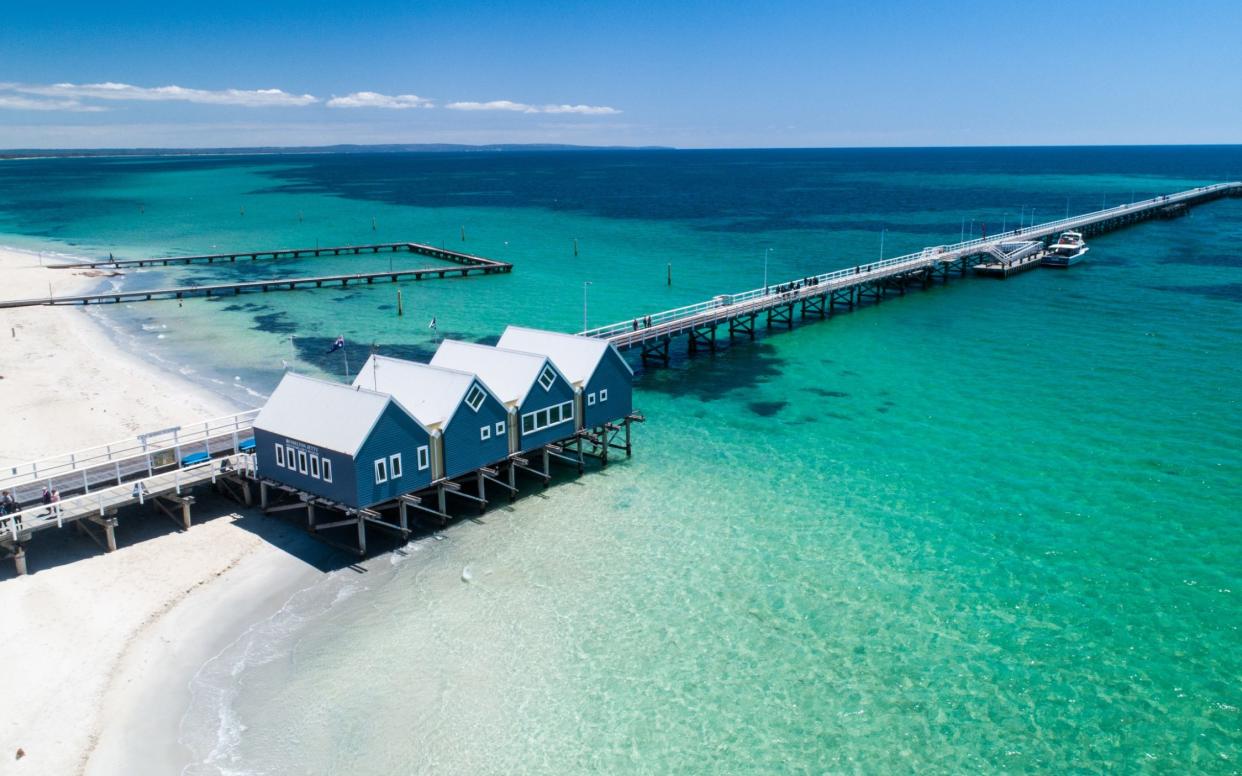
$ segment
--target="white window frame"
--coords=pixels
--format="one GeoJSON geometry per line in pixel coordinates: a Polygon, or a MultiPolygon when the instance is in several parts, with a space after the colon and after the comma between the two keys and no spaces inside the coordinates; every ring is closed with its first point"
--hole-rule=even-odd
{"type": "Polygon", "coordinates": [[[477,384],[472,384],[471,388],[468,392],[466,396],[465,402],[473,411],[477,412],[485,401],[486,397],[485,391],[477,384]],[[471,400],[477,397],[477,400],[473,401],[471,400]]]}
{"type": "Polygon", "coordinates": [[[285,462],[284,445],[280,443],[274,444],[275,450],[275,461],[277,466],[285,467],[285,462]]]}
{"type": "Polygon", "coordinates": [[[429,446],[419,446],[417,449],[417,462],[419,471],[430,468],[430,450],[429,446]]]}
{"type": "Polygon", "coordinates": [[[538,377],[538,381],[545,391],[550,390],[556,379],[555,371],[548,364],[538,377]]]}
{"type": "Polygon", "coordinates": [[[527,413],[522,416],[522,424],[523,434],[532,434],[563,423],[572,421],[575,417],[573,401],[564,402],[527,413]],[[544,423],[540,426],[539,419],[539,414],[544,414],[545,418],[544,423]],[[556,420],[552,420],[554,409],[556,420]],[[527,429],[529,419],[531,428],[527,429]]]}
{"type": "Polygon", "coordinates": [[[387,482],[388,478],[387,473],[387,459],[383,458],[375,460],[373,465],[376,484],[381,484],[387,482]]]}
{"type": "Polygon", "coordinates": [[[296,459],[296,449],[291,445],[286,443],[285,447],[286,451],[285,455],[286,467],[293,471],[297,472],[296,459]]]}
{"type": "Polygon", "coordinates": [[[495,423],[495,436],[500,437],[504,435],[506,430],[506,422],[502,420],[495,423]]]}
{"type": "Polygon", "coordinates": [[[600,389],[599,394],[599,401],[602,403],[607,401],[608,397],[608,389],[600,389]]]}
{"type": "Polygon", "coordinates": [[[595,405],[596,401],[596,394],[594,392],[587,394],[587,405],[591,406],[595,405]]]}
{"type": "Polygon", "coordinates": [[[327,483],[332,483],[332,461],[326,457],[321,457],[321,479],[327,483]]]}
{"type": "Polygon", "coordinates": [[[397,453],[390,456],[389,459],[389,479],[394,480],[398,479],[402,476],[403,470],[401,454],[397,453]]]}
{"type": "Polygon", "coordinates": [[[480,429],[480,437],[481,441],[485,441],[491,438],[491,425],[483,425],[480,429]]]}
{"type": "Polygon", "coordinates": [[[320,472],[319,457],[315,455],[309,455],[310,476],[313,478],[320,479],[320,472]]]}
{"type": "Polygon", "coordinates": [[[298,450],[298,467],[297,469],[300,474],[308,475],[308,455],[306,451],[298,450]]]}

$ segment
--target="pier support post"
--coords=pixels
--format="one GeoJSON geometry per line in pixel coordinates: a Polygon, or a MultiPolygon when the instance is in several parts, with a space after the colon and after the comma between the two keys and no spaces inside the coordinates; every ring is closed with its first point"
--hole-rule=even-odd
{"type": "Polygon", "coordinates": [[[269,502],[268,484],[265,482],[260,482],[260,506],[263,511],[268,510],[269,502]]]}
{"type": "Polygon", "coordinates": [[[359,514],[357,522],[357,533],[359,553],[361,555],[366,555],[366,545],[365,520],[361,514],[359,514]]]}
{"type": "Polygon", "coordinates": [[[106,551],[110,553],[117,551],[117,546],[115,534],[115,526],[117,522],[116,517],[109,517],[102,520],[101,523],[104,529],[106,541],[106,551]]]}
{"type": "Polygon", "coordinates": [[[314,532],[315,530],[315,522],[314,518],[315,514],[315,507],[313,503],[307,502],[306,506],[307,508],[307,525],[309,531],[314,532]]]}
{"type": "Polygon", "coordinates": [[[406,502],[403,500],[399,502],[399,518],[400,526],[403,532],[408,532],[408,515],[406,502]]]}
{"type": "Polygon", "coordinates": [[[439,511],[443,514],[447,514],[446,497],[445,489],[443,485],[437,486],[438,504],[439,511]]]}
{"type": "Polygon", "coordinates": [[[17,576],[23,576],[28,573],[27,568],[26,557],[24,547],[20,543],[14,545],[13,556],[15,564],[15,568],[17,576]]]}

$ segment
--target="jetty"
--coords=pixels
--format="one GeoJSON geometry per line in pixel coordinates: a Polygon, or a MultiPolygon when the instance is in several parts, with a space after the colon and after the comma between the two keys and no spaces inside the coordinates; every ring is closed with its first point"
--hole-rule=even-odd
{"type": "Polygon", "coordinates": [[[648,314],[581,332],[582,336],[605,339],[620,350],[640,350],[643,365],[669,365],[673,338],[686,337],[688,354],[694,356],[699,350],[717,351],[719,333],[725,330],[730,341],[739,336],[754,340],[761,317],[766,327],[793,328],[796,319],[827,318],[839,311],[850,311],[865,304],[877,304],[892,294],[903,296],[910,288],[929,288],[974,270],[1003,277],[1038,265],[1046,248],[1062,231],[1075,230],[1089,237],[1155,218],[1173,218],[1186,215],[1191,207],[1228,196],[1242,196],[1242,181],[1211,185],[952,244],[929,247],[917,252],[738,293],[721,294],[699,303],[648,314]]]}
{"type": "Polygon", "coordinates": [[[206,264],[243,261],[275,260],[293,258],[406,252],[456,264],[457,267],[436,266],[371,272],[291,277],[139,290],[99,292],[91,294],[54,296],[0,301],[0,308],[117,303],[234,295],[250,292],[271,292],[330,286],[347,286],[351,283],[397,282],[403,280],[422,280],[431,278],[466,277],[475,274],[487,275],[512,272],[513,264],[418,243],[388,243],[386,244],[278,250],[247,253],[217,254],[147,259],[112,260],[52,265],[56,269],[88,269],[206,264]]]}

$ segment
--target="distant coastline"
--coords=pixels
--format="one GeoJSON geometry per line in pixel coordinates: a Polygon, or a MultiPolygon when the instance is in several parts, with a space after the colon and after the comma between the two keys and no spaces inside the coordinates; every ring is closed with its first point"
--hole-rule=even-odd
{"type": "Polygon", "coordinates": [[[0,160],[44,158],[183,156],[226,156],[363,153],[494,153],[533,151],[610,151],[633,150],[638,151],[677,150],[668,146],[590,146],[559,144],[498,144],[476,145],[454,144],[391,144],[369,145],[341,144],[339,145],[295,147],[268,146],[201,148],[129,148],[67,149],[12,149],[0,150],[0,160]]]}

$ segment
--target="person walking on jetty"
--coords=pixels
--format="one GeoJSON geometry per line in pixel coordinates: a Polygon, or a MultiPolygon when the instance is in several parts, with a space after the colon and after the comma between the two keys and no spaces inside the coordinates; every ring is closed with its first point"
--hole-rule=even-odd
{"type": "Polygon", "coordinates": [[[0,516],[11,514],[19,511],[18,504],[10,491],[4,490],[0,496],[0,516]]]}

